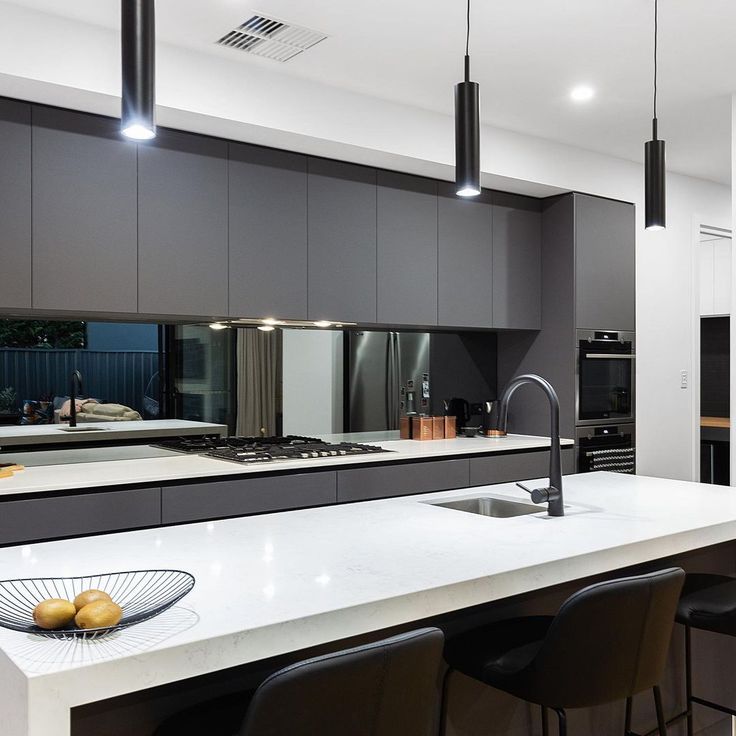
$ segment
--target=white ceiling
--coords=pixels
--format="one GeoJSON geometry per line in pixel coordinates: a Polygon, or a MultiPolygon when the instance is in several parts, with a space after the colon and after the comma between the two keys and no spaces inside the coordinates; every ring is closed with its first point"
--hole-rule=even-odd
{"type": "MultiPolygon", "coordinates": [[[[480,83],[483,122],[641,162],[644,141],[650,137],[651,113],[653,0],[517,0],[505,3],[474,0],[471,43],[472,77],[480,83]],[[577,105],[568,98],[569,89],[583,82],[596,88],[594,101],[577,105]]],[[[453,0],[282,0],[157,0],[157,38],[169,44],[242,61],[244,71],[261,66],[365,94],[448,114],[452,113],[452,87],[461,77],[464,40],[464,1],[453,0]],[[324,42],[283,64],[213,45],[219,37],[251,16],[253,11],[318,30],[330,36],[324,42]]],[[[735,0],[660,0],[660,137],[666,138],[669,169],[728,184],[731,177],[731,94],[736,88],[736,46],[732,38],[736,23],[735,0]]],[[[118,0],[17,0],[13,4],[106,27],[119,27],[118,0]]]]}

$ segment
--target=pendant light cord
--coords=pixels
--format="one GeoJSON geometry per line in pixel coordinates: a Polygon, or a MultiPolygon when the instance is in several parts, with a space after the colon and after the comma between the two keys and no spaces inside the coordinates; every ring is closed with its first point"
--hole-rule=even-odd
{"type": "Polygon", "coordinates": [[[465,80],[466,82],[470,81],[470,72],[469,49],[470,27],[470,0],[467,0],[466,29],[465,63],[465,80]]]}
{"type": "Polygon", "coordinates": [[[653,123],[654,139],[657,140],[657,100],[658,58],[658,0],[654,0],[654,68],[653,101],[653,123]]]}

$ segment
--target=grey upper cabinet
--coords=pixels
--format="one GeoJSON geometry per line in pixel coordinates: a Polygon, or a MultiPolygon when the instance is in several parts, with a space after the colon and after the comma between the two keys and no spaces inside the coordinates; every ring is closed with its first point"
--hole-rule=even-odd
{"type": "Polygon", "coordinates": [[[308,164],[308,318],[314,320],[322,319],[375,324],[377,318],[376,299],[377,276],[376,265],[376,170],[331,160],[310,158],[308,164]]]}
{"type": "Polygon", "coordinates": [[[387,171],[377,171],[377,323],[389,324],[437,325],[437,185],[435,181],[387,171]]]}
{"type": "Polygon", "coordinates": [[[121,139],[118,120],[38,106],[33,112],[33,308],[63,311],[136,313],[137,308],[137,228],[136,195],[136,145],[121,139]]]}
{"type": "Polygon", "coordinates": [[[622,202],[585,195],[575,194],[576,257],[576,327],[586,329],[635,330],[635,218],[634,205],[622,202]]]}
{"type": "Polygon", "coordinates": [[[229,161],[229,314],[234,317],[278,317],[292,319],[307,319],[307,165],[305,156],[292,153],[231,142],[229,161]]]}
{"type": "Polygon", "coordinates": [[[2,264],[3,283],[0,292],[0,307],[31,308],[31,105],[8,100],[0,100],[0,193],[0,249],[2,264]]]}
{"type": "Polygon", "coordinates": [[[439,186],[438,212],[438,323],[443,326],[491,328],[493,322],[492,315],[493,303],[492,208],[491,193],[485,190],[477,197],[464,199],[456,196],[453,186],[444,183],[439,186]]]}
{"type": "Polygon", "coordinates": [[[541,201],[532,198],[496,192],[493,195],[493,326],[497,328],[520,329],[541,329],[541,201]]]}
{"type": "Polygon", "coordinates": [[[225,141],[173,131],[160,131],[155,142],[139,145],[138,205],[139,219],[139,312],[146,314],[208,316],[227,316],[228,309],[228,145],[225,141]]]}

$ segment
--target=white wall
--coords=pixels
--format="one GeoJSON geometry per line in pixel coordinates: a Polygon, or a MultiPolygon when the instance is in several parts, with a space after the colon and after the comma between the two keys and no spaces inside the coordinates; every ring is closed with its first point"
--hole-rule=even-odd
{"type": "Polygon", "coordinates": [[[342,432],[343,408],[343,344],[341,332],[308,330],[283,329],[283,433],[311,436],[342,432]]]}
{"type": "MultiPolygon", "coordinates": [[[[638,163],[484,125],[482,132],[482,178],[487,186],[539,195],[574,190],[630,201],[637,205],[637,362],[639,472],[682,479],[698,476],[692,450],[697,425],[691,391],[680,390],[680,370],[691,370],[693,339],[691,264],[693,218],[712,225],[731,228],[731,195],[728,187],[671,173],[668,177],[668,229],[660,233],[643,232],[643,171],[638,163]]],[[[197,54],[161,44],[158,48],[158,118],[160,124],[447,179],[453,176],[453,120],[443,115],[361,95],[284,74],[265,64],[231,62],[223,57],[197,54]]],[[[0,1],[0,94],[115,115],[119,108],[118,36],[111,31],[48,17],[0,1]],[[29,43],[29,29],[33,30],[34,44],[29,43]]],[[[642,148],[649,121],[642,119],[642,148]]]]}

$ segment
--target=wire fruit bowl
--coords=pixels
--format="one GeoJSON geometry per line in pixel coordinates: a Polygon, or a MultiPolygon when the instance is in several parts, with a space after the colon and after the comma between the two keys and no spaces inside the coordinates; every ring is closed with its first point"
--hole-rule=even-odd
{"type": "Polygon", "coordinates": [[[172,606],[191,591],[196,579],[189,573],[177,570],[143,570],[75,577],[31,578],[0,581],[0,626],[17,631],[58,639],[78,638],[93,639],[153,618],[172,606]],[[106,592],[123,610],[123,616],[116,626],[91,629],[76,628],[74,622],[60,629],[46,630],[37,626],[33,619],[33,611],[37,604],[49,598],[60,598],[72,601],[81,591],[96,589],[106,592]]]}

